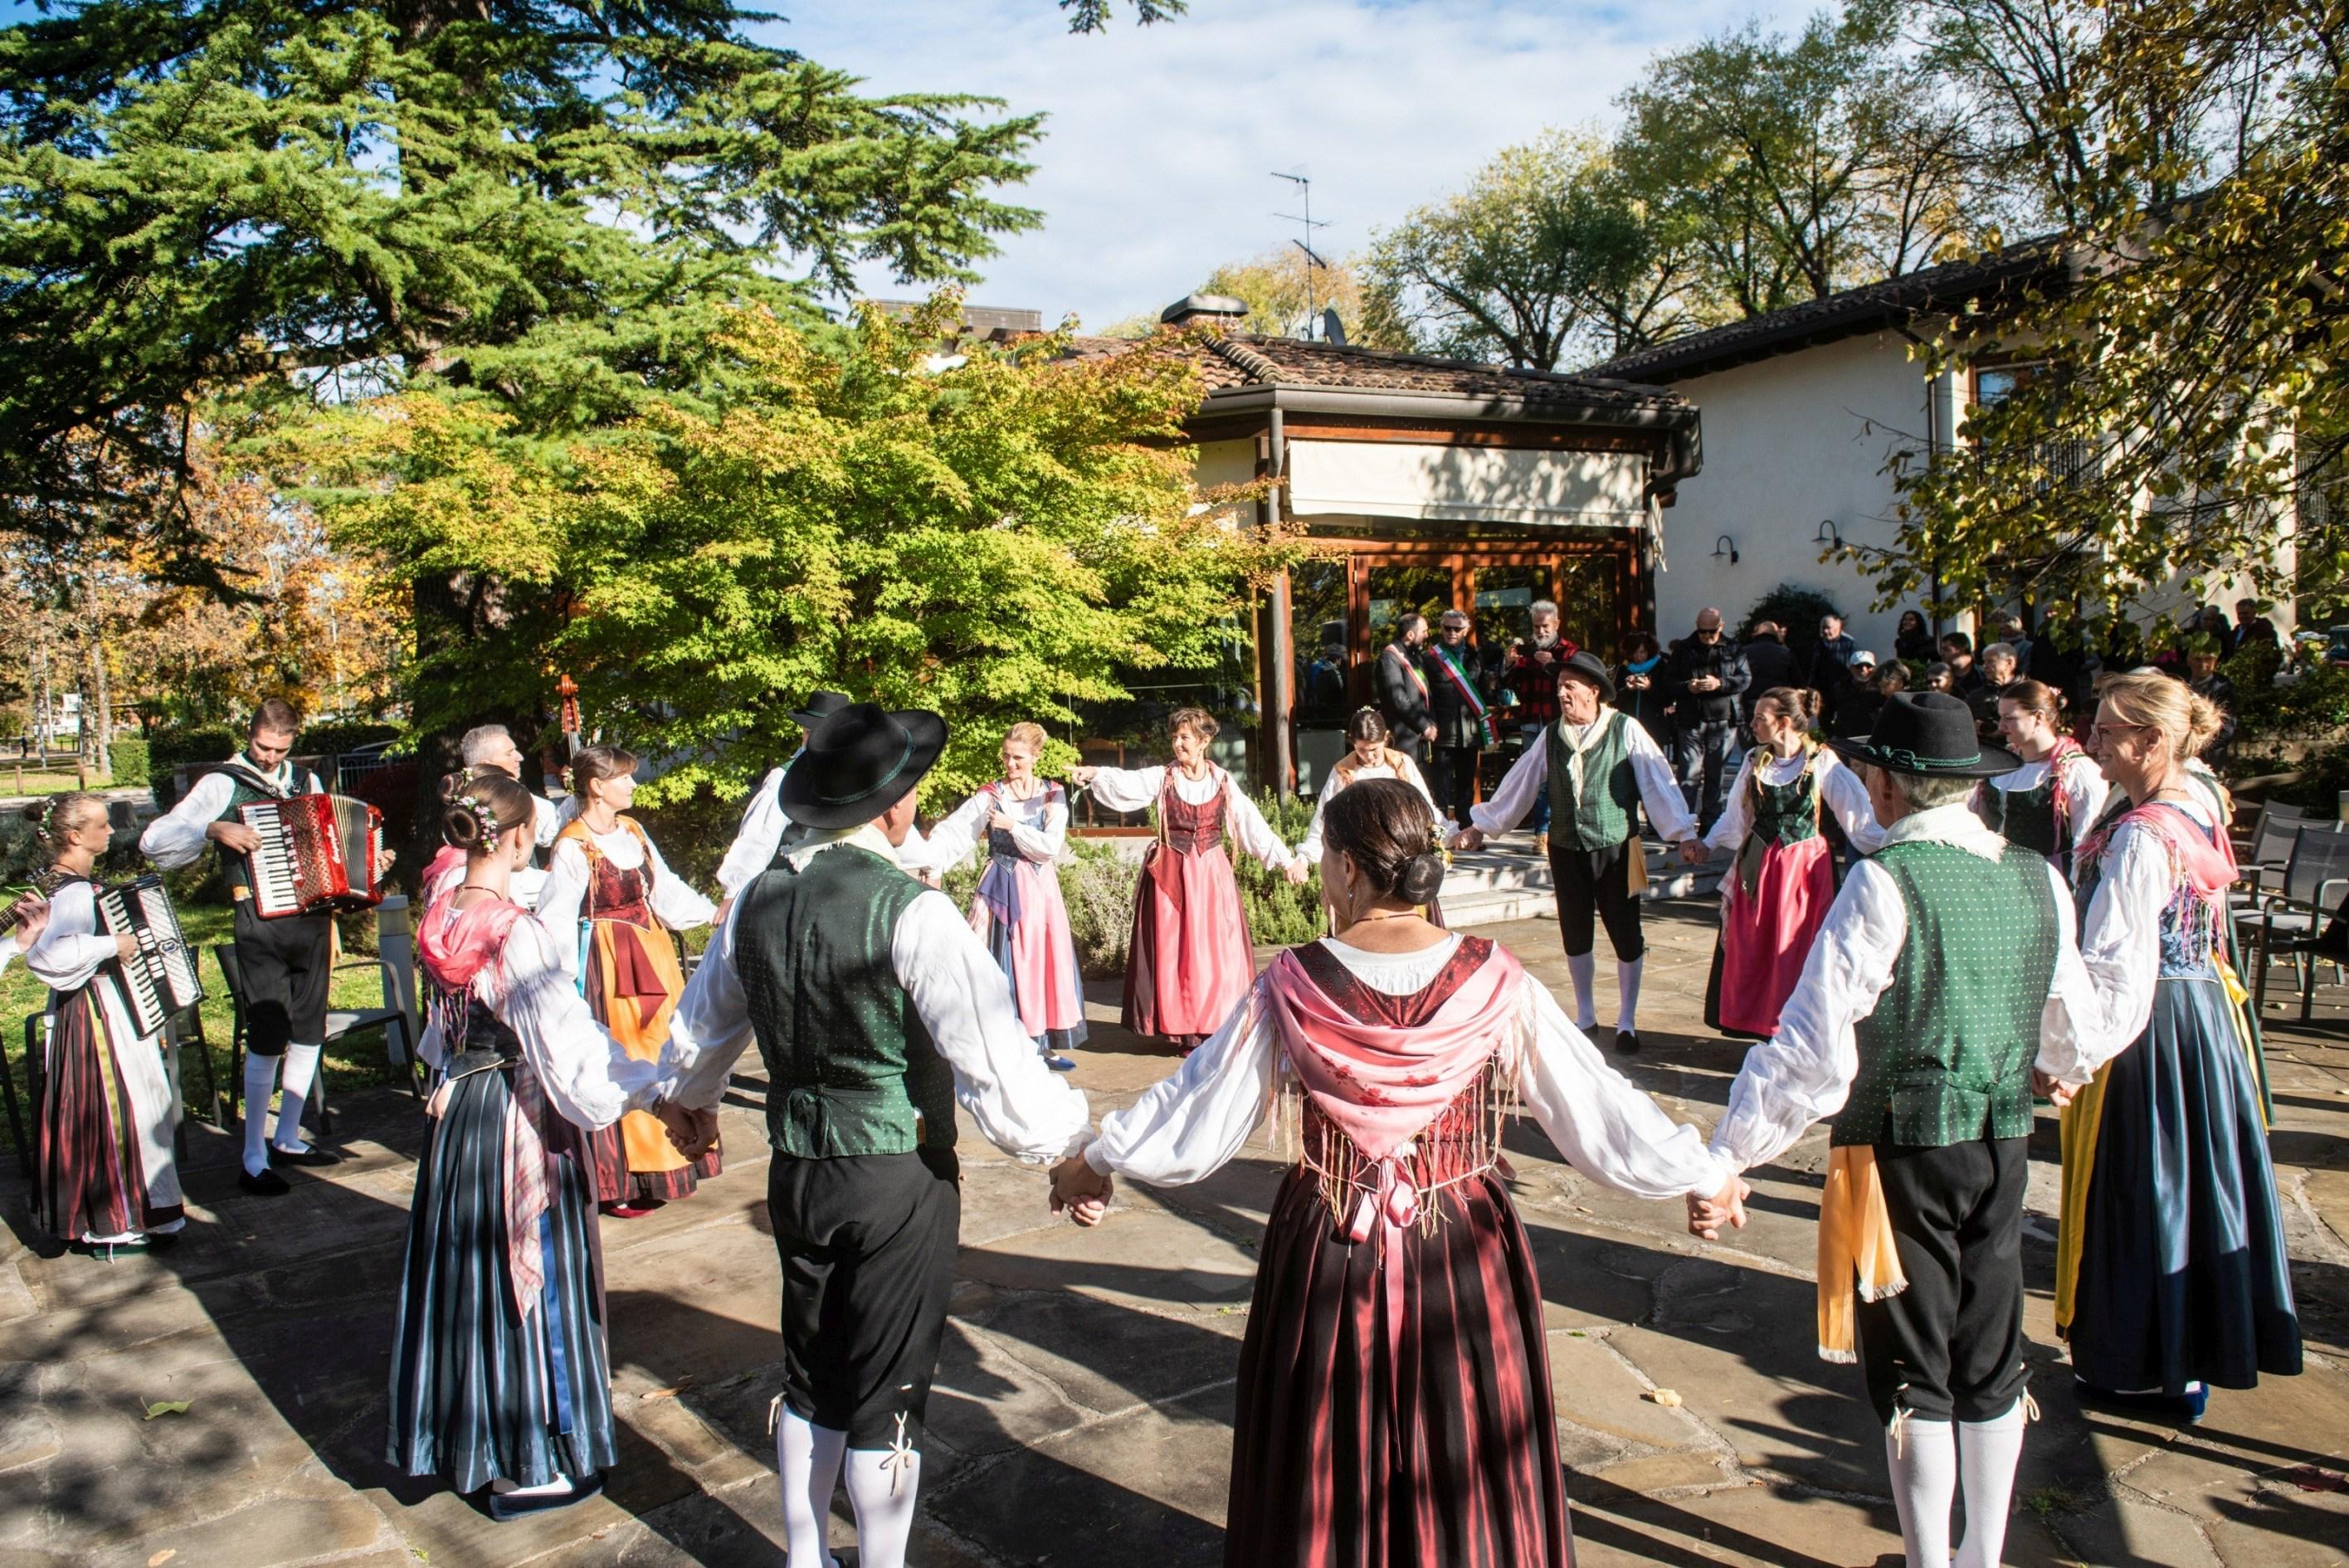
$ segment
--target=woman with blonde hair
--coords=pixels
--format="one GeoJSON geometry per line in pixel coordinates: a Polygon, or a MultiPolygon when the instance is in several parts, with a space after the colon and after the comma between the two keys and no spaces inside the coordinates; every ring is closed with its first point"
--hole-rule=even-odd
{"type": "MultiPolygon", "coordinates": [[[[709,923],[716,911],[710,901],[670,871],[640,823],[624,813],[632,800],[637,758],[623,748],[599,744],[581,749],[569,765],[570,789],[581,810],[558,835],[536,912],[559,939],[564,957],[599,1022],[640,1062],[657,1059],[685,981],[671,933],[709,923]]],[[[719,1173],[719,1152],[714,1147],[696,1161],[683,1159],[653,1117],[635,1110],[596,1137],[596,1194],[605,1212],[617,1218],[637,1218],[668,1201],[691,1197],[700,1179],[719,1173]]]]}
{"type": "Polygon", "coordinates": [[[1002,967],[1022,1024],[1050,1068],[1066,1072],[1076,1066],[1067,1054],[1088,1035],[1075,949],[1055,864],[1064,844],[1070,814],[1065,789],[1035,774],[1047,738],[1040,726],[1022,721],[1007,729],[999,754],[1004,773],[934,827],[917,861],[908,860],[908,869],[943,872],[963,861],[983,841],[988,854],[969,913],[970,923],[1002,967]]]}
{"type": "Polygon", "coordinates": [[[1778,687],[1755,699],[1749,726],[1754,744],[1745,754],[1722,815],[1701,844],[1692,841],[1685,855],[1693,863],[1725,849],[1734,860],[1722,882],[1722,922],[1706,998],[1708,1026],[1733,1037],[1764,1040],[1775,1034],[1780,1011],[1792,993],[1838,885],[1833,847],[1825,829],[1831,819],[1857,854],[1872,853],[1884,838],[1862,780],[1812,736],[1821,708],[1820,693],[1808,687],[1778,687]]]}
{"type": "Polygon", "coordinates": [[[2075,854],[2082,955],[2100,991],[2107,1026],[2082,1037],[2130,1042],[2107,1059],[2083,1048],[2038,1084],[2064,1105],[2055,1314],[2083,1402],[2188,1424],[2201,1419],[2209,1387],[2251,1388],[2261,1374],[2298,1374],[2302,1351],[2250,1030],[2224,955],[2229,892],[2237,871],[2217,802],[2189,774],[2189,762],[2220,727],[2209,699],[2163,674],[2121,676],[2105,686],[2090,743],[2095,757],[2129,806],[2085,836],[2075,854]]]}
{"type": "Polygon", "coordinates": [[[2022,680],[2003,691],[1997,700],[2001,735],[2025,765],[2011,773],[1982,782],[1976,798],[1976,810],[1987,825],[2012,841],[2043,854],[2069,877],[2073,869],[2075,843],[2095,825],[2111,788],[2100,769],[2064,725],[2064,697],[2053,687],[2034,680],[2022,680]]]}
{"type": "Polygon", "coordinates": [[[1227,774],[1207,758],[1217,722],[1203,709],[1185,707],[1167,719],[1172,764],[1142,769],[1078,768],[1071,777],[1104,806],[1121,812],[1156,807],[1157,841],[1144,857],[1129,948],[1122,1022],[1138,1035],[1168,1037],[1186,1053],[1215,1030],[1254,980],[1253,952],[1226,841],[1226,835],[1267,866],[1301,882],[1309,873],[1227,774]]]}

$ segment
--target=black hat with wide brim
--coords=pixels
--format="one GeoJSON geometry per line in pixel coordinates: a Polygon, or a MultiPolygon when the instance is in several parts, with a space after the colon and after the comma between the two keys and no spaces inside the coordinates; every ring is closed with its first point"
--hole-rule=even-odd
{"type": "Polygon", "coordinates": [[[850,705],[853,699],[846,693],[821,688],[811,694],[803,707],[792,711],[789,717],[804,730],[812,730],[823,719],[850,705]]]}
{"type": "Polygon", "coordinates": [[[1578,676],[1597,686],[1602,702],[1612,702],[1617,693],[1613,678],[1602,661],[1588,650],[1578,650],[1557,667],[1557,676],[1561,679],[1568,676],[1578,676]]]}
{"type": "Polygon", "coordinates": [[[1885,703],[1869,735],[1827,742],[1846,761],[1917,776],[1978,779],[2002,776],[2023,766],[2020,758],[2010,751],[1980,743],[1973,711],[1964,701],[1944,692],[1895,693],[1885,703]]]}
{"type": "Polygon", "coordinates": [[[809,731],[805,749],[786,771],[778,791],[780,806],[793,822],[817,830],[849,829],[878,818],[910,792],[936,762],[947,740],[947,727],[939,714],[920,710],[887,711],[872,703],[849,703],[823,717],[809,731]]]}

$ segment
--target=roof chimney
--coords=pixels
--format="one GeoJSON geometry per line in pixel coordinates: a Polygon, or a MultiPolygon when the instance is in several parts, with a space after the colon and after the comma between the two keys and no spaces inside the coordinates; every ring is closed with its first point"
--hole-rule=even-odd
{"type": "Polygon", "coordinates": [[[1174,304],[1161,313],[1161,324],[1179,327],[1196,325],[1216,326],[1228,331],[1244,322],[1251,308],[1244,302],[1229,296],[1195,293],[1174,304]]]}

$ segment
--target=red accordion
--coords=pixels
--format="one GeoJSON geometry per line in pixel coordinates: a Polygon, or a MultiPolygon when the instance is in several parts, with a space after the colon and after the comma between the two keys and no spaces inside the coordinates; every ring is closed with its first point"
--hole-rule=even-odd
{"type": "Polygon", "coordinates": [[[384,866],[380,811],[361,800],[327,794],[305,794],[282,799],[253,801],[238,808],[242,821],[259,834],[262,841],[249,858],[251,884],[257,914],[268,918],[372,907],[383,902],[378,884],[384,866]]]}

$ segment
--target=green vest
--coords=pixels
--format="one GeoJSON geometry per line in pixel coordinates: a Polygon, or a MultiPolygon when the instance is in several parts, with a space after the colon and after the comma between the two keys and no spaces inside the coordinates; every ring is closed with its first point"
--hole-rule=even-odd
{"type": "Polygon", "coordinates": [[[824,1158],[907,1153],[920,1147],[951,1148],[956,1139],[954,1083],[951,1067],[938,1055],[892,965],[892,940],[899,917],[925,888],[885,858],[859,846],[843,845],[816,852],[797,871],[786,860],[746,886],[734,931],[734,959],[769,1079],[767,1115],[770,1143],[782,1156],[824,1158]]]}
{"type": "MultiPolygon", "coordinates": [[[[301,770],[284,761],[278,769],[261,769],[241,752],[229,760],[234,767],[224,770],[232,781],[232,792],[227,804],[215,821],[242,821],[239,809],[252,802],[284,799],[305,792],[304,786],[308,781],[301,770]],[[255,788],[246,778],[247,773],[265,779],[283,773],[285,792],[280,794],[255,788]]],[[[249,857],[222,850],[220,858],[224,877],[233,888],[247,887],[250,883],[249,857]]]]}
{"type": "Polygon", "coordinates": [[[1954,845],[1920,840],[1889,844],[1870,858],[1892,876],[1902,901],[1909,930],[1888,987],[1856,1029],[1858,1071],[1845,1108],[1835,1119],[1832,1143],[1941,1147],[1974,1140],[2018,1138],[2030,1132],[2033,1118],[2030,1078],[2058,954],[2058,917],[2045,860],[2028,851],[2007,845],[1994,862],[1954,845]]]}
{"type": "Polygon", "coordinates": [[[1578,799],[1573,786],[1570,763],[1573,753],[1564,738],[1562,722],[1547,728],[1547,778],[1553,834],[1570,833],[1576,849],[1588,852],[1622,844],[1633,836],[1639,791],[1627,738],[1627,727],[1631,721],[1619,709],[1602,707],[1598,738],[1583,754],[1582,789],[1578,799]]]}

